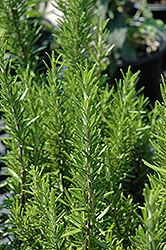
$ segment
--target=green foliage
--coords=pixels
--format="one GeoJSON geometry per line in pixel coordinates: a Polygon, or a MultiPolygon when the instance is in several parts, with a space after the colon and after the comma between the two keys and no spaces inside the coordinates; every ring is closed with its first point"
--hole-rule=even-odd
{"type": "MultiPolygon", "coordinates": [[[[34,44],[32,39],[29,50],[27,43],[23,44],[26,50],[26,61],[20,49],[16,50],[17,62],[15,66],[15,76],[12,76],[11,71],[13,62],[11,58],[5,58],[7,48],[13,55],[15,38],[18,47],[21,48],[19,41],[26,30],[24,26],[26,22],[28,40],[39,35],[41,29],[36,30],[30,29],[25,8],[29,9],[32,1],[16,2],[12,0],[0,4],[3,11],[10,2],[16,5],[6,10],[15,10],[21,20],[19,38],[15,35],[12,42],[8,31],[1,40],[0,55],[1,110],[3,114],[3,120],[6,125],[5,130],[10,137],[3,139],[8,148],[7,155],[3,158],[9,177],[6,182],[6,187],[10,192],[12,196],[6,200],[2,207],[8,208],[10,213],[4,224],[5,231],[0,235],[7,235],[10,241],[5,246],[1,244],[1,249],[15,249],[19,250],[42,249],[81,249],[109,249],[128,250],[133,248],[129,238],[134,237],[138,222],[136,214],[138,210],[138,202],[142,202],[141,197],[142,187],[146,181],[147,170],[141,160],[143,158],[151,161],[153,154],[149,147],[150,130],[153,130],[153,114],[145,112],[148,101],[135,90],[138,74],[132,74],[129,69],[121,81],[116,83],[116,89],[106,84],[108,78],[103,73],[109,63],[107,56],[113,47],[105,46],[108,35],[106,28],[108,21],[103,21],[95,15],[95,1],[86,2],[81,0],[58,1],[58,8],[63,12],[64,17],[59,24],[59,29],[55,33],[61,49],[56,51],[59,55],[57,59],[54,50],[51,56],[47,53],[48,61],[44,63],[48,73],[39,76],[34,65],[33,48],[34,44]],[[9,38],[4,45],[4,39],[9,38]]],[[[38,58],[41,63],[42,57],[39,53],[38,58]]],[[[14,23],[15,19],[11,18],[10,22],[14,23]]]]}
{"type": "Polygon", "coordinates": [[[26,204],[26,209],[22,209],[17,200],[13,197],[10,210],[12,215],[11,222],[14,226],[13,231],[16,237],[20,242],[17,243],[21,249],[67,249],[64,247],[65,239],[60,239],[65,227],[63,222],[61,219],[64,211],[60,212],[60,207],[57,203],[59,197],[57,197],[53,188],[50,188],[49,181],[49,175],[43,176],[42,178],[42,173],[33,167],[30,173],[33,181],[29,192],[32,194],[33,198],[29,200],[27,206],[26,204]]]}
{"type": "Polygon", "coordinates": [[[122,71],[123,79],[116,83],[117,91],[112,90],[110,93],[111,97],[107,93],[107,89],[103,91],[103,96],[107,96],[107,98],[102,97],[103,103],[102,118],[104,123],[103,130],[103,135],[104,141],[108,146],[106,153],[106,168],[107,182],[107,191],[113,190],[114,192],[108,201],[111,205],[110,214],[110,220],[116,225],[113,229],[118,239],[123,241],[125,249],[130,245],[129,236],[133,234],[137,225],[137,217],[134,212],[137,208],[137,203],[143,204],[142,193],[144,183],[148,182],[148,178],[146,176],[149,171],[142,161],[143,156],[148,158],[147,159],[152,161],[153,155],[149,142],[149,133],[152,128],[147,124],[147,120],[151,119],[151,125],[155,115],[150,118],[150,114],[146,109],[148,100],[143,98],[140,94],[139,98],[135,88],[138,78],[138,73],[132,75],[129,68],[126,76],[122,71]]]}
{"type": "Polygon", "coordinates": [[[85,59],[88,59],[88,67],[92,68],[95,62],[96,65],[96,69],[93,76],[100,80],[100,86],[104,85],[106,81],[106,77],[102,73],[107,67],[109,63],[108,56],[113,46],[106,45],[106,41],[108,36],[108,31],[107,33],[106,27],[108,20],[103,22],[95,13],[95,9],[94,0],[86,1],[82,1],[70,0],[67,2],[63,0],[59,0],[58,3],[59,10],[63,12],[63,20],[59,20],[59,30],[55,31],[55,36],[58,38],[61,49],[57,51],[62,54],[63,59],[66,60],[66,65],[69,71],[69,72],[65,74],[65,78],[69,78],[69,75],[74,73],[78,65],[84,66],[85,59]]]}
{"type": "MultiPolygon", "coordinates": [[[[61,124],[60,118],[57,122],[57,116],[60,117],[60,112],[64,113],[64,106],[62,109],[63,98],[58,102],[60,88],[57,82],[58,74],[55,70],[57,61],[52,58],[52,63],[55,67],[52,71],[49,71],[48,84],[46,89],[37,86],[33,80],[33,76],[29,71],[28,66],[26,72],[22,69],[23,75],[20,74],[18,78],[10,76],[10,59],[4,61],[5,48],[1,48],[1,84],[1,109],[4,113],[3,118],[6,125],[5,131],[11,136],[4,140],[9,149],[8,154],[4,159],[9,173],[11,177],[8,184],[11,192],[15,194],[13,198],[9,199],[8,204],[10,208],[11,217],[10,221],[14,226],[13,233],[19,240],[13,243],[16,249],[27,249],[32,246],[36,249],[42,249],[43,245],[42,241],[45,236],[41,233],[40,216],[38,212],[38,208],[34,206],[36,202],[34,194],[32,191],[34,181],[32,177],[32,166],[39,169],[40,175],[40,182],[43,177],[43,184],[42,188],[49,190],[49,186],[44,187],[48,181],[44,185],[45,175],[49,174],[49,185],[55,187],[51,194],[52,201],[54,196],[59,190],[63,190],[62,182],[61,171],[65,166],[65,159],[61,162],[63,151],[58,155],[62,134],[65,136],[64,130],[62,130],[65,121],[61,124]],[[54,147],[54,151],[50,150],[53,140],[49,135],[51,129],[52,129],[52,137],[56,137],[54,143],[58,142],[56,147],[54,147]],[[52,105],[48,105],[48,92],[51,88],[51,99],[52,105]],[[55,122],[56,129],[53,129],[53,125],[49,122],[52,115],[52,122],[55,122]],[[40,233],[42,237],[34,236],[35,231],[37,235],[40,233]],[[23,236],[26,231],[26,240],[23,236]],[[59,168],[56,166],[59,161],[59,168]],[[24,238],[25,242],[20,243],[24,238]],[[57,154],[59,158],[56,160],[57,154]],[[56,104],[53,109],[53,104],[56,104]]],[[[54,236],[50,237],[50,232],[48,237],[53,240],[54,236]]],[[[48,241],[46,244],[54,244],[48,241]]],[[[57,249],[62,249],[61,247],[57,246],[57,249]]],[[[65,142],[62,147],[65,148],[65,142]]],[[[42,203],[38,201],[41,205],[42,203]]]]}
{"type": "Polygon", "coordinates": [[[152,164],[146,161],[145,162],[146,165],[157,172],[157,177],[152,179],[154,179],[155,180],[151,183],[154,185],[158,185],[154,183],[158,183],[163,191],[164,189],[165,191],[165,182],[166,172],[165,167],[166,169],[165,158],[165,117],[166,97],[166,85],[164,79],[165,78],[161,78],[163,79],[161,86],[160,85],[163,101],[162,103],[157,102],[157,114],[158,118],[156,122],[155,131],[153,134],[155,140],[151,140],[151,143],[156,151],[156,159],[154,163],[152,164]]]}
{"type": "Polygon", "coordinates": [[[165,118],[166,96],[166,84],[163,78],[163,85],[161,85],[161,90],[163,99],[162,103],[157,102],[157,112],[158,118],[155,127],[155,132],[153,135],[156,140],[151,140],[152,145],[156,151],[156,158],[153,164],[151,164],[144,160],[145,164],[152,169],[156,171],[156,174],[149,176],[150,184],[151,189],[146,185],[144,192],[145,205],[141,208],[142,212],[142,217],[138,215],[140,222],[141,223],[136,231],[136,236],[131,238],[132,245],[140,249],[155,249],[159,250],[162,249],[166,249],[166,243],[165,239],[166,237],[165,233],[166,225],[165,202],[165,195],[166,191],[165,180],[166,175],[165,166],[165,160],[166,162],[165,153],[165,124],[166,120],[165,118]],[[139,244],[139,248],[137,247],[139,244]]]}
{"type": "Polygon", "coordinates": [[[93,18],[90,16],[95,14],[93,14],[94,6],[94,1],[92,0],[86,2],[84,1],[69,0],[67,3],[63,0],[59,0],[58,3],[59,10],[63,12],[63,20],[58,22],[60,22],[60,29],[58,32],[58,37],[61,46],[64,59],[67,59],[68,63],[70,63],[71,67],[75,69],[77,63],[81,65],[84,61],[86,57],[86,53],[88,53],[90,43],[92,40],[92,34],[90,31],[92,27],[93,22],[93,18]]]}
{"type": "Polygon", "coordinates": [[[103,228],[105,220],[103,218],[109,209],[103,202],[105,194],[105,180],[100,178],[100,173],[103,165],[102,154],[105,150],[105,146],[97,142],[101,139],[100,130],[98,122],[100,118],[99,109],[100,103],[96,105],[95,101],[97,93],[97,86],[94,81],[93,74],[95,69],[95,65],[89,72],[86,64],[84,69],[80,68],[80,73],[76,77],[76,83],[79,89],[79,95],[73,94],[72,104],[75,111],[75,130],[70,141],[73,149],[70,153],[69,158],[71,162],[71,166],[72,184],[66,193],[71,212],[66,218],[70,223],[65,236],[72,237],[73,241],[71,244],[72,249],[100,249],[101,246],[108,249],[110,248],[106,244],[102,243],[102,234],[106,234],[106,229],[103,228]],[[80,75],[81,72],[81,79],[80,75]]]}
{"type": "Polygon", "coordinates": [[[10,49],[11,54],[16,55],[19,60],[20,60],[22,64],[24,61],[25,65],[30,62],[30,56],[32,55],[33,51],[33,46],[35,42],[35,36],[39,34],[39,29],[35,35],[35,26],[32,30],[28,24],[28,22],[27,18],[22,19],[21,21],[22,18],[25,14],[27,5],[27,1],[2,1],[0,2],[1,14],[1,18],[3,21],[1,25],[4,30],[5,36],[6,39],[9,40],[8,45],[9,51],[10,49]],[[12,29],[10,28],[13,27],[12,29]]]}
{"type": "Polygon", "coordinates": [[[72,123],[72,118],[69,113],[69,107],[67,104],[67,99],[64,90],[62,82],[60,79],[60,74],[63,64],[59,66],[59,62],[60,56],[56,61],[55,58],[54,52],[52,52],[52,57],[50,57],[51,69],[47,66],[48,70],[47,75],[48,75],[47,80],[47,86],[43,81],[43,86],[45,86],[41,95],[43,99],[43,108],[45,111],[44,122],[45,126],[45,141],[46,149],[49,155],[48,158],[47,167],[53,171],[54,175],[51,177],[53,186],[56,187],[63,192],[64,185],[68,188],[68,182],[62,176],[69,176],[69,170],[70,168],[66,154],[70,152],[71,148],[69,144],[65,141],[69,140],[73,132],[72,123]],[[59,179],[57,184],[57,178],[59,179]]]}
{"type": "Polygon", "coordinates": [[[153,134],[156,139],[155,141],[151,141],[151,142],[157,153],[157,157],[154,166],[147,163],[145,163],[149,165],[148,166],[155,170],[159,170],[160,174],[164,180],[166,171],[165,170],[166,166],[165,161],[165,116],[166,98],[166,85],[163,77],[163,83],[161,86],[161,90],[163,101],[162,103],[157,102],[157,114],[159,117],[157,120],[155,129],[155,133],[153,134]]]}
{"type": "Polygon", "coordinates": [[[6,163],[8,166],[8,170],[13,177],[14,184],[10,183],[12,187],[12,191],[15,193],[19,193],[22,197],[22,203],[25,203],[24,198],[24,183],[29,181],[29,177],[25,173],[29,171],[29,167],[32,163],[36,166],[41,164],[46,161],[47,155],[43,153],[44,151],[45,143],[43,135],[44,133],[45,127],[43,123],[43,112],[41,104],[40,94],[34,96],[35,92],[38,88],[33,80],[33,75],[29,72],[29,68],[28,66],[26,72],[22,71],[24,75],[12,76],[10,74],[10,65],[8,69],[9,60],[4,61],[4,51],[2,51],[1,58],[1,82],[3,82],[3,85],[1,85],[1,110],[6,112],[3,117],[6,126],[5,131],[11,136],[5,140],[6,145],[11,149],[6,159],[6,163]]]}
{"type": "Polygon", "coordinates": [[[150,190],[147,184],[144,190],[145,207],[141,208],[142,212],[142,218],[139,214],[138,217],[139,218],[141,223],[136,231],[136,235],[135,237],[131,237],[131,240],[136,248],[143,250],[143,249],[152,250],[158,250],[165,249],[166,247],[165,236],[166,238],[165,226],[166,228],[165,211],[165,200],[163,196],[161,200],[158,198],[161,197],[161,189],[157,186],[153,188],[150,190]]]}
{"type": "Polygon", "coordinates": [[[11,70],[12,74],[17,74],[18,74],[20,65],[26,70],[28,64],[31,71],[35,71],[35,75],[39,81],[40,77],[38,76],[42,73],[41,68],[43,67],[41,55],[45,58],[45,52],[43,55],[42,51],[49,45],[50,39],[50,30],[52,33],[52,28],[50,24],[45,27],[46,20],[44,21],[41,16],[39,17],[30,14],[33,13],[33,9],[38,6],[41,1],[35,1],[36,6],[34,8],[34,2],[26,0],[24,1],[19,0],[5,1],[1,0],[0,2],[1,22],[0,26],[2,31],[2,34],[4,41],[8,40],[7,46],[7,50],[5,55],[5,59],[11,56],[12,60],[12,65],[11,70]]]}
{"type": "Polygon", "coordinates": [[[122,71],[123,79],[116,83],[117,91],[112,94],[113,98],[105,107],[104,115],[105,129],[106,140],[109,147],[108,155],[111,155],[110,161],[107,165],[112,167],[108,169],[108,175],[111,177],[115,187],[119,186],[120,183],[122,183],[124,191],[126,195],[130,194],[134,194],[134,198],[136,202],[141,202],[137,193],[140,194],[144,184],[148,170],[142,162],[142,158],[146,157],[150,161],[153,155],[150,149],[151,147],[149,143],[149,133],[152,128],[147,124],[147,120],[150,119],[152,124],[153,119],[155,119],[155,113],[151,118],[148,110],[145,109],[149,101],[143,97],[136,92],[136,85],[138,78],[139,72],[132,75],[129,68],[126,76],[122,71]]]}

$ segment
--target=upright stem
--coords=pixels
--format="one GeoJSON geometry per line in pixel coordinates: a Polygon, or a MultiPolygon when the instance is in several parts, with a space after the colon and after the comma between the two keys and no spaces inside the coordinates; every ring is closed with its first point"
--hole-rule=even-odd
{"type": "MultiPolygon", "coordinates": [[[[21,200],[22,208],[23,208],[25,204],[25,200],[24,187],[25,178],[24,173],[24,168],[22,163],[23,157],[22,144],[21,146],[22,142],[21,144],[20,140],[19,138],[19,154],[21,165],[20,169],[21,183],[21,200]]],[[[18,123],[14,115],[14,119],[17,131],[20,133],[20,128],[18,123]]],[[[11,106],[13,114],[15,113],[13,105],[11,106]]]]}
{"type": "Polygon", "coordinates": [[[16,13],[17,10],[14,9],[13,6],[10,6],[13,20],[16,32],[17,38],[16,38],[19,43],[22,56],[22,57],[26,62],[26,53],[24,48],[24,44],[22,40],[21,33],[20,35],[20,30],[18,20],[16,13]]]}
{"type": "MultiPolygon", "coordinates": [[[[88,216],[89,218],[87,222],[86,227],[87,228],[89,233],[86,233],[87,237],[90,234],[91,226],[91,220],[90,215],[92,214],[92,210],[91,209],[93,205],[93,201],[91,193],[92,188],[92,184],[90,178],[89,179],[91,165],[87,158],[86,157],[87,167],[86,169],[87,173],[87,180],[88,196],[88,211],[89,215],[88,216]]],[[[85,122],[86,126],[86,152],[88,156],[90,153],[90,147],[88,141],[88,136],[89,128],[87,124],[87,122],[85,122]]],[[[87,250],[88,248],[89,243],[89,239],[87,238],[85,244],[84,250],[87,250]]]]}
{"type": "MultiPolygon", "coordinates": [[[[21,203],[23,208],[25,204],[25,200],[24,185],[25,179],[24,172],[24,168],[21,162],[21,169],[20,167],[21,177],[21,203]]],[[[21,160],[22,163],[22,147],[19,143],[20,160],[21,160]]]]}
{"type": "MultiPolygon", "coordinates": [[[[91,207],[93,204],[91,193],[91,182],[89,178],[87,177],[88,193],[88,210],[89,214],[90,214],[92,213],[91,208],[91,207]]],[[[90,215],[88,217],[89,217],[88,221],[87,222],[86,227],[88,230],[89,232],[91,228],[91,222],[90,215]]],[[[88,248],[89,241],[87,237],[85,244],[84,250],[87,250],[88,248]]],[[[89,170],[87,167],[87,172],[88,174],[89,170]]],[[[88,233],[87,234],[88,236],[88,233]]]]}

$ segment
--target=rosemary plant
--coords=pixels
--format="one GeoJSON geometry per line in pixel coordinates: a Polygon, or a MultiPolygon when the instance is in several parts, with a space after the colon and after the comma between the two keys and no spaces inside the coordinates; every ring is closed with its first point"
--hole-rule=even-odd
{"type": "Polygon", "coordinates": [[[42,59],[48,60],[45,55],[45,51],[49,52],[49,48],[45,48],[50,46],[49,45],[51,37],[50,29],[52,29],[50,24],[47,21],[47,29],[44,24],[45,22],[41,15],[34,16],[33,9],[37,7],[41,1],[35,1],[35,4],[27,0],[22,1],[20,0],[5,1],[1,0],[0,3],[0,13],[1,22],[0,26],[4,41],[8,40],[6,53],[4,58],[12,57],[12,63],[11,72],[13,75],[17,74],[19,69],[19,64],[26,70],[27,65],[29,65],[30,70],[36,74],[34,74],[38,79],[39,83],[40,75],[43,70],[44,64],[42,63],[42,59]]]}
{"type": "Polygon", "coordinates": [[[3,158],[9,177],[4,185],[10,191],[12,196],[7,198],[1,208],[8,208],[10,213],[3,226],[1,237],[7,236],[9,241],[5,244],[1,244],[0,249],[32,250],[36,249],[79,250],[104,249],[129,250],[134,248],[134,242],[135,230],[138,226],[138,220],[136,214],[141,197],[142,187],[146,180],[147,169],[141,160],[143,158],[150,161],[153,155],[149,148],[149,142],[152,120],[146,112],[146,106],[147,100],[135,90],[138,74],[132,74],[130,69],[120,82],[117,82],[117,89],[105,83],[109,80],[103,73],[109,63],[107,56],[113,48],[106,45],[108,34],[106,28],[107,21],[103,22],[97,17],[95,1],[71,0],[66,1],[62,0],[57,1],[58,7],[64,14],[55,33],[60,48],[55,52],[59,54],[57,59],[53,50],[51,55],[47,54],[48,60],[44,64],[47,69],[47,74],[39,75],[37,69],[37,62],[43,62],[40,54],[34,56],[34,44],[40,35],[41,28],[31,28],[26,10],[31,7],[31,1],[20,1],[10,0],[0,2],[2,11],[1,15],[6,32],[1,39],[0,50],[0,59],[1,109],[9,138],[3,140],[8,149],[7,155],[3,158]],[[13,59],[5,57],[7,50],[16,55],[15,74],[12,76],[13,59]],[[9,30],[9,23],[5,23],[6,18],[10,18],[10,25],[14,26],[14,30],[9,30]]]}
{"type": "Polygon", "coordinates": [[[142,209],[142,217],[139,216],[140,220],[140,224],[138,229],[136,232],[136,236],[131,238],[133,246],[139,245],[141,250],[146,248],[150,250],[157,249],[157,250],[166,249],[166,235],[165,231],[166,225],[165,200],[165,195],[166,191],[165,180],[166,175],[165,164],[165,119],[166,97],[166,84],[163,78],[163,83],[161,86],[161,91],[163,99],[163,103],[157,102],[157,112],[158,118],[156,123],[154,136],[156,140],[152,140],[151,142],[156,151],[156,159],[152,165],[148,161],[144,161],[147,166],[156,171],[156,174],[149,176],[150,182],[150,189],[147,185],[144,191],[145,205],[142,209]]]}

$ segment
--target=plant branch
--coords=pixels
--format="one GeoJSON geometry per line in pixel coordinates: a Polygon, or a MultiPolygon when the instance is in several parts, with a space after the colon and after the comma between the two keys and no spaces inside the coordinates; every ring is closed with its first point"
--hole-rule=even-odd
{"type": "MultiPolygon", "coordinates": [[[[20,169],[21,185],[21,200],[22,208],[24,207],[25,203],[24,184],[25,186],[25,176],[23,164],[22,162],[23,158],[22,144],[20,140],[20,139],[18,140],[19,144],[19,154],[21,165],[20,169]]],[[[16,127],[16,128],[20,135],[21,130],[20,132],[20,128],[16,118],[15,115],[14,115],[14,119],[16,127]]],[[[15,114],[15,111],[13,105],[11,105],[11,107],[13,114],[15,114]]]]}

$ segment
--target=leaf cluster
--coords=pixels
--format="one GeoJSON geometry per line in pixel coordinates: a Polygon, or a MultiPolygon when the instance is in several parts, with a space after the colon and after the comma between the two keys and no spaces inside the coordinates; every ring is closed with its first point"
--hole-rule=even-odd
{"type": "Polygon", "coordinates": [[[140,223],[135,236],[130,238],[133,246],[137,247],[139,244],[139,249],[166,249],[165,234],[166,223],[165,206],[165,178],[166,174],[165,167],[165,122],[165,104],[166,100],[165,96],[166,90],[166,86],[163,78],[163,83],[161,86],[161,90],[163,99],[163,103],[156,102],[157,109],[157,113],[158,117],[155,127],[154,134],[153,133],[154,138],[151,143],[156,151],[156,158],[152,165],[144,159],[144,163],[150,168],[157,172],[149,176],[150,186],[146,185],[144,191],[144,197],[145,203],[144,207],[141,207],[142,212],[142,216],[138,215],[140,223]]]}
{"type": "MultiPolygon", "coordinates": [[[[49,47],[51,38],[51,34],[52,28],[48,21],[44,19],[40,16],[34,16],[30,14],[33,13],[34,5],[33,1],[13,1],[5,1],[1,0],[0,3],[0,9],[1,13],[0,17],[1,21],[0,27],[1,25],[2,34],[4,41],[8,41],[7,45],[7,49],[4,58],[12,57],[12,64],[11,71],[12,75],[18,74],[19,70],[19,65],[24,66],[24,71],[28,64],[31,71],[35,71],[35,75],[39,78],[39,76],[42,72],[41,70],[44,66],[41,59],[46,59],[45,52],[47,46],[47,52],[49,52],[49,47]]],[[[36,7],[39,6],[40,1],[35,1],[36,7]]]]}

